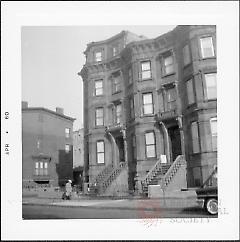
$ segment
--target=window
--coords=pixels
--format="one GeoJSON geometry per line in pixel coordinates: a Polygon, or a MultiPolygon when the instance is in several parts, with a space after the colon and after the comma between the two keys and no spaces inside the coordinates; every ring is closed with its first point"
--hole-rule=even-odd
{"type": "Polygon", "coordinates": [[[149,61],[143,61],[145,62],[141,62],[141,78],[142,80],[151,78],[151,62],[149,61]]]}
{"type": "Polygon", "coordinates": [[[119,105],[116,105],[116,124],[120,124],[121,120],[122,111],[122,107],[121,104],[117,104],[119,105]]]}
{"type": "Polygon", "coordinates": [[[128,70],[128,82],[130,85],[133,81],[132,70],[131,66],[128,70]]]}
{"type": "Polygon", "coordinates": [[[48,162],[38,161],[36,162],[35,163],[35,175],[48,175],[48,162]]]}
{"type": "Polygon", "coordinates": [[[214,50],[213,46],[212,37],[205,37],[200,39],[201,46],[201,50],[202,58],[207,58],[214,57],[214,50]]]}
{"type": "Polygon", "coordinates": [[[65,152],[68,153],[70,152],[70,146],[71,145],[67,144],[65,146],[65,152]]]}
{"type": "Polygon", "coordinates": [[[112,49],[113,56],[116,56],[118,53],[118,46],[114,46],[112,49]]]}
{"type": "Polygon", "coordinates": [[[131,155],[133,155],[133,159],[136,159],[136,136],[134,135],[132,135],[132,150],[133,154],[131,155]]]}
{"type": "Polygon", "coordinates": [[[156,157],[156,150],[155,139],[155,135],[153,131],[151,132],[145,133],[145,137],[146,153],[146,157],[149,158],[156,157]]]}
{"type": "Polygon", "coordinates": [[[206,90],[207,99],[216,99],[217,97],[217,86],[216,73],[213,73],[209,74],[205,74],[206,90]]]}
{"type": "Polygon", "coordinates": [[[149,114],[153,114],[153,98],[152,93],[147,93],[143,94],[143,113],[144,115],[149,114]]]}
{"type": "Polygon", "coordinates": [[[112,84],[113,94],[121,91],[121,82],[120,75],[116,75],[118,76],[113,76],[113,83],[112,84]]]}
{"type": "Polygon", "coordinates": [[[96,52],[95,55],[95,61],[98,62],[102,61],[102,52],[98,51],[100,52],[96,52]]]}
{"type": "Polygon", "coordinates": [[[175,88],[169,88],[171,89],[167,89],[166,92],[167,109],[167,111],[170,111],[175,109],[176,107],[176,97],[175,88]]]}
{"type": "Polygon", "coordinates": [[[210,120],[211,129],[212,141],[212,147],[213,151],[216,151],[217,149],[217,119],[216,117],[211,119],[210,120]]]}
{"type": "Polygon", "coordinates": [[[187,90],[187,95],[188,103],[189,105],[194,103],[195,101],[194,95],[193,84],[193,79],[191,79],[186,82],[187,90]]]}
{"type": "Polygon", "coordinates": [[[103,80],[96,80],[95,83],[95,94],[96,96],[103,95],[103,80]]]}
{"type": "Polygon", "coordinates": [[[195,120],[195,122],[192,122],[191,126],[192,142],[192,152],[195,153],[199,153],[200,151],[199,135],[198,128],[198,124],[195,120]]]}
{"type": "Polygon", "coordinates": [[[103,126],[104,121],[103,114],[103,109],[101,106],[100,108],[96,108],[95,113],[95,117],[96,119],[95,120],[96,126],[103,126]]]}
{"type": "Polygon", "coordinates": [[[167,75],[173,73],[174,71],[174,61],[173,56],[171,52],[168,52],[163,58],[163,75],[167,75]]]}
{"type": "Polygon", "coordinates": [[[191,60],[190,56],[190,52],[189,45],[185,45],[183,49],[183,58],[184,66],[188,65],[189,63],[190,65],[191,60]]]}
{"type": "Polygon", "coordinates": [[[130,118],[133,119],[135,118],[134,104],[134,98],[132,98],[134,97],[130,98],[130,118]]]}
{"type": "Polygon", "coordinates": [[[70,136],[70,128],[65,128],[65,138],[69,138],[70,136]]]}
{"type": "Polygon", "coordinates": [[[97,163],[99,164],[103,164],[105,161],[104,144],[104,141],[97,141],[97,163]]]}

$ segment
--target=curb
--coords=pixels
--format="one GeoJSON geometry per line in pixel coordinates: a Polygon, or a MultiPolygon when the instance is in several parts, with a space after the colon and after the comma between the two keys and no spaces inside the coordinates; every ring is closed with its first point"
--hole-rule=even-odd
{"type": "MultiPolygon", "coordinates": [[[[77,208],[94,209],[109,209],[126,210],[134,210],[139,211],[143,210],[142,208],[130,207],[115,207],[107,206],[109,207],[97,206],[82,206],[80,205],[76,206],[72,205],[68,205],[50,204],[45,204],[27,203],[22,203],[22,205],[35,206],[47,206],[58,207],[73,208],[77,208]]],[[[164,206],[160,208],[144,208],[144,211],[161,211],[163,208],[165,211],[170,210],[176,210],[190,208],[199,208],[199,206],[195,205],[197,206],[183,207],[164,207],[164,206]]]]}

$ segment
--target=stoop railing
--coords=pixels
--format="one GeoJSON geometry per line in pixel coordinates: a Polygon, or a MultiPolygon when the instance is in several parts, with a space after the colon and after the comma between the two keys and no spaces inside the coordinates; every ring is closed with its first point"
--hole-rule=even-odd
{"type": "Polygon", "coordinates": [[[181,166],[183,164],[186,162],[184,157],[183,155],[179,155],[172,164],[171,166],[168,170],[164,176],[161,180],[161,186],[162,190],[166,190],[166,189],[168,185],[171,181],[173,177],[174,177],[178,170],[181,166]]]}
{"type": "Polygon", "coordinates": [[[121,162],[118,167],[115,168],[107,178],[100,186],[100,192],[103,193],[106,191],[106,190],[110,185],[117,177],[122,171],[126,166],[126,162],[121,162]]]}

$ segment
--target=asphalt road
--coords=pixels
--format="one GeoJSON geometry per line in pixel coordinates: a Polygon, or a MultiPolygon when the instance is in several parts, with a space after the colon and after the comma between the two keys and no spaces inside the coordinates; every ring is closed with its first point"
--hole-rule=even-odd
{"type": "MultiPolygon", "coordinates": [[[[152,211],[140,209],[136,210],[132,209],[120,208],[105,208],[83,207],[66,207],[43,205],[29,205],[25,204],[22,208],[23,219],[133,219],[156,218],[205,218],[209,217],[209,216],[203,209],[195,207],[196,208],[188,208],[184,209],[180,208],[171,208],[165,209],[152,211]]],[[[216,216],[210,216],[211,218],[218,217],[216,216]]]]}

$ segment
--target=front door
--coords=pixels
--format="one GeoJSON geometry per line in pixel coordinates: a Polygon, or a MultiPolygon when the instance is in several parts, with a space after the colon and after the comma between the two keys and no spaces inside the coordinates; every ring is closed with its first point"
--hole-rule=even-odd
{"type": "Polygon", "coordinates": [[[182,154],[181,145],[181,140],[180,131],[178,126],[175,126],[168,128],[169,138],[170,136],[171,154],[171,159],[173,163],[177,157],[177,156],[182,154]]]}
{"type": "Polygon", "coordinates": [[[124,162],[125,160],[124,145],[124,141],[122,136],[120,136],[116,138],[116,142],[118,150],[119,156],[119,162],[124,162]]]}

